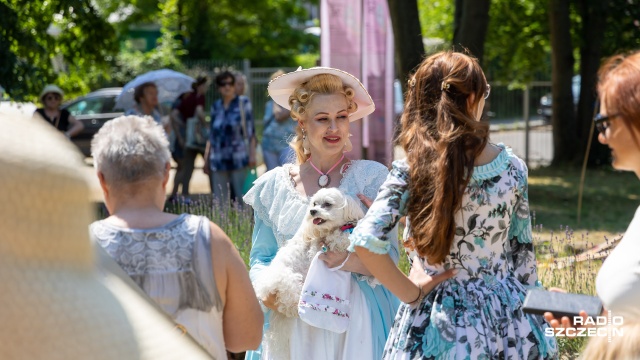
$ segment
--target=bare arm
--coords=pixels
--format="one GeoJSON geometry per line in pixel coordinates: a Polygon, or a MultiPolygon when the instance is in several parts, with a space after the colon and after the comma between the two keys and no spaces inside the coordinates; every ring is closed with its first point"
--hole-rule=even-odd
{"type": "Polygon", "coordinates": [[[70,129],[67,130],[65,134],[70,138],[75,136],[79,134],[83,131],[84,127],[83,123],[77,120],[73,115],[69,115],[69,124],[71,125],[70,129]]]}
{"type": "Polygon", "coordinates": [[[195,112],[195,116],[197,116],[199,120],[203,123],[207,122],[206,121],[206,114],[202,105],[197,105],[195,112]]]}
{"type": "Polygon", "coordinates": [[[226,349],[232,352],[241,352],[247,350],[257,349],[262,339],[263,314],[250,281],[246,267],[239,254],[232,242],[216,224],[210,222],[211,232],[212,259],[217,287],[224,304],[223,317],[223,330],[226,349]]]}
{"type": "Polygon", "coordinates": [[[355,249],[362,262],[371,272],[375,278],[379,281],[403,302],[408,304],[413,302],[418,299],[420,292],[416,284],[422,286],[422,293],[425,295],[431,291],[441,282],[455,275],[454,270],[448,270],[442,273],[432,276],[427,275],[424,270],[420,268],[418,259],[414,259],[410,277],[405,276],[395,264],[388,254],[376,254],[363,247],[356,246],[355,249]]]}

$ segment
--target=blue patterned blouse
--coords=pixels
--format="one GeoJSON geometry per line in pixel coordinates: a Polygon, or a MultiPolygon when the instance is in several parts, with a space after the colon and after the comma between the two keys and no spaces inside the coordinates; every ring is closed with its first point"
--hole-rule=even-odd
{"type": "MultiPolygon", "coordinates": [[[[522,304],[527,289],[539,286],[531,229],[526,164],[501,143],[501,153],[489,164],[475,167],[470,181],[464,193],[461,208],[455,215],[456,231],[450,252],[443,264],[432,265],[418,255],[412,244],[410,218],[405,229],[404,244],[410,259],[417,257],[425,271],[432,275],[453,267],[459,270],[455,277],[443,282],[430,292],[416,308],[403,304],[397,313],[382,359],[552,359],[558,357],[555,338],[545,336],[546,321],[540,316],[522,313],[522,304]]],[[[409,197],[409,167],[405,159],[393,162],[393,168],[369,210],[350,236],[352,247],[362,246],[377,254],[388,253],[392,245],[389,240],[389,234],[401,216],[407,215],[407,205],[409,197]]]]}
{"type": "Polygon", "coordinates": [[[244,96],[238,96],[231,101],[225,110],[222,100],[218,100],[212,105],[211,112],[211,123],[210,140],[211,150],[209,156],[211,171],[228,171],[240,169],[248,166],[249,158],[249,152],[245,139],[250,139],[255,136],[255,130],[251,104],[248,98],[244,96]],[[246,135],[244,132],[242,124],[240,107],[241,105],[245,115],[246,127],[246,135]]]}

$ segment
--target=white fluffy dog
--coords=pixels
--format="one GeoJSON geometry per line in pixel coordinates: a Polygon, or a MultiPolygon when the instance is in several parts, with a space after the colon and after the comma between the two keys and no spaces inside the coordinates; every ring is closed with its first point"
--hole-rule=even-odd
{"type": "Polygon", "coordinates": [[[345,251],[349,245],[348,232],[343,231],[343,226],[350,223],[354,224],[365,215],[359,201],[335,188],[320,189],[310,200],[309,208],[302,225],[294,237],[287,242],[277,253],[269,266],[263,270],[254,285],[258,298],[265,298],[275,293],[279,312],[272,312],[269,327],[265,335],[269,357],[276,359],[288,359],[290,330],[293,322],[293,318],[298,316],[298,303],[301,295],[302,287],[312,259],[321,248],[323,243],[332,251],[345,251]]]}

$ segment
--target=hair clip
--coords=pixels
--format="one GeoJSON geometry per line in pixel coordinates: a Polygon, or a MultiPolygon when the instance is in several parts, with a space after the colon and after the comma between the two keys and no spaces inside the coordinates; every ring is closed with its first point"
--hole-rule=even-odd
{"type": "Polygon", "coordinates": [[[412,78],[408,80],[408,85],[413,88],[414,87],[416,82],[415,77],[412,78]]]}
{"type": "Polygon", "coordinates": [[[445,82],[444,80],[441,85],[441,90],[443,90],[444,91],[449,89],[450,88],[450,84],[445,82]]]}

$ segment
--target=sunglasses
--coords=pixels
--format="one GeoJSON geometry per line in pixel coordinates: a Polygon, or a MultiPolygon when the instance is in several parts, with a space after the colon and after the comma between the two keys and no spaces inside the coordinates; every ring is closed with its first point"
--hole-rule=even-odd
{"type": "Polygon", "coordinates": [[[606,130],[610,127],[610,121],[614,118],[620,115],[618,114],[609,115],[597,114],[594,118],[595,125],[597,129],[601,134],[605,135],[606,130]]]}
{"type": "Polygon", "coordinates": [[[228,82],[224,82],[218,83],[218,87],[233,86],[234,84],[234,82],[232,81],[226,81],[228,82]]]}
{"type": "Polygon", "coordinates": [[[48,95],[44,97],[45,101],[50,100],[59,100],[62,98],[58,95],[48,95]]]}
{"type": "Polygon", "coordinates": [[[488,83],[486,86],[486,90],[484,96],[485,101],[489,96],[491,91],[491,87],[488,83]]]}

